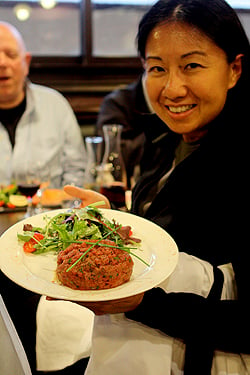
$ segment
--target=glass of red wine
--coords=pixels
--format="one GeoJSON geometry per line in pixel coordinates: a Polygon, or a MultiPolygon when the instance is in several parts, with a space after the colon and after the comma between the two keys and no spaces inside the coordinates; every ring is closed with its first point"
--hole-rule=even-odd
{"type": "Polygon", "coordinates": [[[22,194],[27,197],[27,208],[24,218],[28,217],[33,216],[35,211],[34,210],[32,198],[37,192],[40,187],[41,182],[40,177],[39,168],[35,168],[35,165],[34,168],[30,168],[25,171],[26,172],[19,173],[17,172],[15,176],[15,181],[17,185],[18,189],[18,191],[22,194]]]}

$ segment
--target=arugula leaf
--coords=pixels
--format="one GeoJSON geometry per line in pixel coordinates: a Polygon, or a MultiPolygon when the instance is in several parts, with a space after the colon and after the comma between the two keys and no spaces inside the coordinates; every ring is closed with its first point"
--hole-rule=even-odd
{"type": "Polygon", "coordinates": [[[33,238],[34,233],[33,231],[31,232],[26,231],[26,232],[23,233],[25,234],[17,234],[18,240],[25,242],[27,242],[32,238],[33,238]]]}

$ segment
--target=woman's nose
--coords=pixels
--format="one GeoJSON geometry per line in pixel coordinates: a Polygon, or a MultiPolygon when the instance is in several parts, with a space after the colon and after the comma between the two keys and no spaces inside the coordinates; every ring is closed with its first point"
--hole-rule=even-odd
{"type": "Polygon", "coordinates": [[[164,97],[171,100],[175,100],[186,96],[188,90],[186,84],[185,80],[178,73],[174,72],[173,73],[169,73],[166,79],[162,93],[164,97]]]}

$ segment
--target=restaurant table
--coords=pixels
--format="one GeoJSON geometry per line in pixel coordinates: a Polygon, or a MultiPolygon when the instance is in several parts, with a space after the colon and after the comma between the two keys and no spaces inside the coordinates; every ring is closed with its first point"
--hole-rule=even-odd
{"type": "MultiPolygon", "coordinates": [[[[79,200],[68,195],[61,189],[46,189],[43,193],[41,200],[42,207],[48,210],[52,209],[56,209],[64,207],[67,208],[76,206],[79,204],[79,200]]],[[[26,211],[26,207],[17,207],[12,210],[8,208],[0,207],[0,237],[6,229],[23,219],[26,211]]]]}
{"type": "Polygon", "coordinates": [[[17,212],[4,212],[0,213],[0,235],[1,235],[10,227],[16,223],[24,218],[25,211],[19,211],[17,212]]]}

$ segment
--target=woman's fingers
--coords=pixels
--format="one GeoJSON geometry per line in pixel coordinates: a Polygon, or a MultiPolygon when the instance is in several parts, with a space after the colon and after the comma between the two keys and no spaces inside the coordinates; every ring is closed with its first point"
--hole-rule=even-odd
{"type": "Polygon", "coordinates": [[[84,189],[71,185],[67,185],[65,186],[64,187],[64,191],[68,194],[74,197],[78,198],[82,200],[82,202],[81,206],[84,207],[92,203],[99,202],[103,202],[99,207],[105,208],[109,208],[111,207],[108,199],[103,195],[97,192],[90,190],[84,189]]]}

